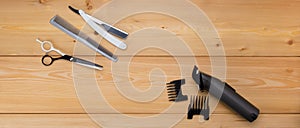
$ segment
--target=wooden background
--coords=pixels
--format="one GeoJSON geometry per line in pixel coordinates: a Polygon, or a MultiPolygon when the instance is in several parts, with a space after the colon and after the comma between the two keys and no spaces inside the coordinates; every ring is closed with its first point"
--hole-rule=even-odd
{"type": "MultiPolygon", "coordinates": [[[[219,32],[225,48],[227,63],[227,81],[241,94],[260,108],[261,114],[255,122],[249,123],[239,116],[226,108],[223,104],[219,104],[217,108],[213,113],[210,120],[204,123],[200,123],[196,120],[183,120],[174,127],[258,127],[300,127],[300,14],[300,0],[191,0],[196,4],[209,16],[219,32]]],[[[69,54],[73,54],[74,44],[72,39],[49,24],[49,19],[58,13],[79,28],[84,26],[84,21],[66,8],[70,4],[82,9],[91,14],[97,8],[109,1],[107,0],[78,0],[74,1],[68,0],[63,1],[59,0],[2,0],[0,6],[0,48],[0,128],[30,127],[99,127],[87,115],[78,101],[72,79],[72,63],[61,61],[50,67],[45,67],[41,64],[40,60],[43,53],[35,40],[38,36],[44,40],[51,40],[56,47],[69,54]]],[[[153,14],[144,14],[127,18],[115,25],[129,32],[140,29],[144,26],[166,29],[179,35],[188,42],[196,56],[200,68],[206,72],[210,71],[209,59],[204,47],[195,47],[200,41],[188,27],[176,20],[153,14]]],[[[104,93],[108,100],[118,111],[132,116],[149,115],[157,114],[170,105],[167,101],[166,94],[162,95],[154,105],[139,104],[126,100],[119,104],[122,97],[115,89],[109,68],[97,73],[100,82],[109,93],[104,93]]],[[[134,85],[142,90],[150,86],[147,74],[142,73],[157,66],[176,77],[177,68],[172,57],[163,52],[149,49],[134,57],[130,72],[134,81],[134,85]]],[[[97,61],[106,67],[111,67],[111,62],[103,57],[97,57],[97,61]]],[[[95,114],[110,117],[116,113],[107,113],[103,111],[95,114]]],[[[108,49],[114,48],[108,45],[108,49]]],[[[167,80],[175,79],[171,77],[167,80]]]]}

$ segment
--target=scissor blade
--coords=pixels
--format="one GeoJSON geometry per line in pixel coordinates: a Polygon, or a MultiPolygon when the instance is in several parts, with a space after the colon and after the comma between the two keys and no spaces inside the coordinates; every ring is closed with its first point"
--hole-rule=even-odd
{"type": "Polygon", "coordinates": [[[99,70],[103,70],[103,66],[99,65],[89,61],[78,58],[73,57],[71,61],[76,63],[77,64],[87,67],[99,70]]]}

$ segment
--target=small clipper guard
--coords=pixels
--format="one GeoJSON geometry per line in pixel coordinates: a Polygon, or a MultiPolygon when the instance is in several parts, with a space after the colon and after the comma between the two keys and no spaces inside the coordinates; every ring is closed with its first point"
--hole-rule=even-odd
{"type": "Polygon", "coordinates": [[[172,81],[169,83],[167,83],[167,88],[169,101],[174,102],[179,102],[188,100],[188,99],[187,95],[183,95],[182,92],[181,86],[185,84],[185,79],[183,79],[179,80],[172,81]]]}
{"type": "Polygon", "coordinates": [[[257,108],[240,95],[230,86],[226,83],[220,80],[209,75],[199,71],[197,67],[195,65],[192,76],[194,80],[199,86],[200,90],[210,91],[209,92],[210,94],[216,97],[221,95],[220,100],[230,107],[250,122],[252,122],[257,119],[257,118],[259,114],[259,109],[257,108]]]}
{"type": "Polygon", "coordinates": [[[203,115],[204,119],[205,120],[209,120],[209,114],[210,110],[209,103],[209,97],[207,96],[191,96],[190,101],[190,105],[189,103],[187,118],[189,119],[193,119],[193,116],[196,115],[203,115]]]}

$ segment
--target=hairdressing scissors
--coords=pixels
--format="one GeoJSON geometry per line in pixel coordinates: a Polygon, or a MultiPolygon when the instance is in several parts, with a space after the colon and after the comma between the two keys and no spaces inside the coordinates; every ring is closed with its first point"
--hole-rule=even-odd
{"type": "Polygon", "coordinates": [[[42,57],[42,61],[43,65],[48,66],[52,65],[56,60],[65,60],[76,63],[77,64],[87,67],[99,70],[103,70],[103,66],[93,63],[89,61],[78,58],[71,56],[67,55],[59,50],[53,47],[53,44],[49,41],[42,41],[38,39],[35,40],[41,44],[41,46],[42,50],[47,53],[54,52],[55,52],[61,55],[61,57],[55,58],[49,55],[46,55],[42,57]],[[46,48],[46,46],[49,46],[49,48],[46,48]],[[50,60],[49,62],[46,60],[50,60]]]}

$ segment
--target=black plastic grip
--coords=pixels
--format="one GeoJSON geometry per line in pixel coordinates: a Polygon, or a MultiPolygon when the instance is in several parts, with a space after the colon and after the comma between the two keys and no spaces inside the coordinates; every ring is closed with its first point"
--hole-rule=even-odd
{"type": "MultiPolygon", "coordinates": [[[[257,118],[259,114],[259,109],[252,104],[236,92],[231,86],[224,82],[223,82],[220,80],[207,74],[203,73],[199,71],[199,73],[197,75],[198,80],[195,80],[201,90],[204,90],[209,91],[210,94],[216,97],[220,97],[220,100],[230,107],[250,122],[252,122],[257,119],[257,118]]],[[[196,77],[193,76],[194,80],[196,77]]]]}

